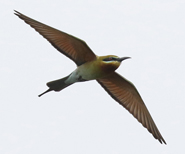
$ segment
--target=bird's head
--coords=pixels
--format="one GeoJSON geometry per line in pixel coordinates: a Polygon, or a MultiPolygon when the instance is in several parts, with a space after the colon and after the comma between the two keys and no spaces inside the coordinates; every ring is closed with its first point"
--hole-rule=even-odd
{"type": "Polygon", "coordinates": [[[107,56],[103,56],[99,57],[101,62],[101,66],[104,71],[106,71],[111,72],[116,70],[120,65],[122,61],[131,58],[129,57],[121,57],[121,58],[117,56],[113,55],[109,55],[107,56]]]}

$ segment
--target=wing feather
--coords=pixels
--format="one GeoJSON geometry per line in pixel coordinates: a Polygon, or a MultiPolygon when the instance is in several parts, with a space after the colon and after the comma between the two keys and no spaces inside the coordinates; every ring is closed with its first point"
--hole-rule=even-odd
{"type": "Polygon", "coordinates": [[[154,137],[154,138],[158,139],[160,143],[166,143],[159,131],[152,118],[150,114],[141,97],[133,84],[115,72],[108,76],[97,80],[100,85],[109,93],[109,95],[129,111],[144,127],[148,129],[148,130],[154,137]]]}
{"type": "Polygon", "coordinates": [[[96,59],[96,55],[93,52],[87,45],[84,41],[77,38],[68,34],[51,27],[44,24],[28,17],[24,15],[17,11],[15,11],[15,15],[16,15],[21,19],[23,20],[33,28],[51,43],[58,51],[62,53],[75,62],[77,66],[81,65],[86,62],[96,59]]]}

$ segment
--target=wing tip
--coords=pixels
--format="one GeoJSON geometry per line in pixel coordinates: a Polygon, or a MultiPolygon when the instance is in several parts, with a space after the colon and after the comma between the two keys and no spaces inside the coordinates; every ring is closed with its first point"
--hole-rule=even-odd
{"type": "Polygon", "coordinates": [[[161,138],[157,140],[162,144],[168,145],[167,144],[165,140],[164,140],[162,136],[161,137],[161,138]]]}
{"type": "Polygon", "coordinates": [[[18,16],[21,14],[21,13],[15,10],[14,9],[14,14],[18,16]]]}

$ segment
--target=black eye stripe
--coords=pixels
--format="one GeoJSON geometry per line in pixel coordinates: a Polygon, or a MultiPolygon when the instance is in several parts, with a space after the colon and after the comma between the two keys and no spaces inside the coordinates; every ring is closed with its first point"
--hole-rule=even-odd
{"type": "Polygon", "coordinates": [[[114,57],[109,57],[102,60],[105,61],[116,61],[118,59],[114,57]]]}

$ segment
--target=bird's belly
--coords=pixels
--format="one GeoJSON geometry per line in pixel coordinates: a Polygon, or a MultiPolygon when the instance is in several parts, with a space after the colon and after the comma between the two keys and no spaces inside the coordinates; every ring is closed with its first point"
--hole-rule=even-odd
{"type": "Polygon", "coordinates": [[[83,79],[86,80],[91,80],[101,78],[104,74],[100,67],[96,67],[92,65],[81,65],[81,66],[77,68],[78,75],[83,79]]]}
{"type": "Polygon", "coordinates": [[[98,72],[91,69],[86,69],[82,67],[78,67],[77,69],[70,74],[68,78],[65,82],[67,84],[72,84],[76,82],[85,81],[96,79],[100,77],[99,73],[96,73],[98,72]]]}
{"type": "Polygon", "coordinates": [[[88,62],[90,63],[86,63],[80,66],[74,71],[71,74],[67,80],[66,83],[70,84],[73,83],[81,81],[85,81],[97,79],[105,76],[112,72],[113,71],[110,71],[108,72],[103,69],[102,68],[100,64],[101,63],[96,63],[88,62]]]}

